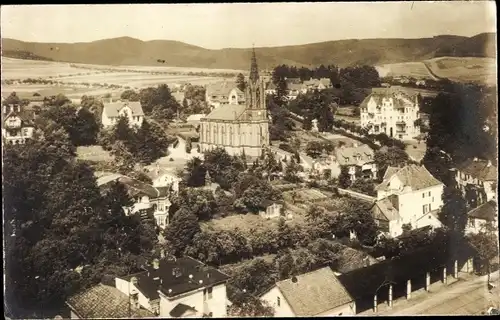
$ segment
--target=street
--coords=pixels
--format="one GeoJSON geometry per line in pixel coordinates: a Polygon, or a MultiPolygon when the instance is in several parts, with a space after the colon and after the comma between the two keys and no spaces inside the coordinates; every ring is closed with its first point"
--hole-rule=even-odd
{"type": "MultiPolygon", "coordinates": [[[[435,290],[431,288],[431,292],[419,294],[414,301],[413,299],[394,302],[393,309],[385,308],[375,315],[479,315],[490,307],[498,308],[500,301],[499,288],[497,287],[489,292],[487,288],[486,276],[482,277],[472,277],[468,280],[457,281],[446,286],[438,283],[434,285],[435,290]]],[[[494,279],[499,279],[497,273],[494,279]]],[[[498,280],[494,282],[498,284],[498,280]]]]}

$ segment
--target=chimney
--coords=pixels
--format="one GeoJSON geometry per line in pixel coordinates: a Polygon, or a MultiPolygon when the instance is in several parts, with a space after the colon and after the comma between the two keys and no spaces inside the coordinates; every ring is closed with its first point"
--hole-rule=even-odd
{"type": "Polygon", "coordinates": [[[476,157],[474,157],[473,161],[476,162],[478,161],[478,158],[476,157]]]}
{"type": "Polygon", "coordinates": [[[492,162],[489,160],[488,159],[487,167],[491,167],[492,166],[492,162]]]}
{"type": "Polygon", "coordinates": [[[138,282],[138,279],[136,277],[132,277],[130,281],[132,285],[136,286],[138,282]]]}
{"type": "Polygon", "coordinates": [[[155,270],[159,269],[159,261],[158,259],[154,259],[153,262],[153,267],[155,270]]]}
{"type": "Polygon", "coordinates": [[[207,273],[207,278],[210,278],[210,273],[207,273]]]}

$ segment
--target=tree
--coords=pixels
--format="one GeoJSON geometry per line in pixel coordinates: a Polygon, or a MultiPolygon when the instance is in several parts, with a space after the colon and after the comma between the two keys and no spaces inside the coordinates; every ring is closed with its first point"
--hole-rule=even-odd
{"type": "Polygon", "coordinates": [[[180,108],[178,101],[172,96],[170,89],[166,84],[162,84],[155,88],[149,88],[143,89],[139,92],[141,105],[144,110],[145,114],[150,114],[159,120],[172,120],[176,115],[180,108]]]}
{"type": "Polygon", "coordinates": [[[69,128],[73,143],[77,146],[93,145],[97,143],[97,137],[100,130],[100,124],[98,123],[95,115],[85,108],[80,108],[77,113],[73,126],[69,128]]]}
{"type": "Polygon", "coordinates": [[[361,243],[369,245],[374,244],[378,229],[370,209],[370,205],[356,200],[350,200],[347,205],[343,214],[336,216],[334,226],[334,234],[340,237],[347,237],[350,231],[354,231],[357,235],[358,238],[361,243]]]}
{"type": "Polygon", "coordinates": [[[140,99],[140,95],[136,92],[133,90],[130,89],[123,91],[120,97],[121,99],[131,101],[139,101],[140,99]]]}
{"type": "Polygon", "coordinates": [[[186,172],[185,179],[187,187],[200,187],[205,184],[205,180],[206,170],[202,162],[199,158],[195,157],[186,163],[186,172]]]}
{"type": "Polygon", "coordinates": [[[347,166],[341,166],[341,171],[338,178],[338,183],[339,187],[344,189],[349,187],[351,184],[352,183],[351,178],[349,172],[349,167],[347,166]]]}
{"type": "Polygon", "coordinates": [[[306,214],[307,219],[313,222],[319,219],[325,212],[323,208],[318,206],[319,205],[312,205],[308,210],[306,214]]]}
{"type": "Polygon", "coordinates": [[[186,248],[192,243],[193,237],[201,231],[198,221],[198,218],[192,213],[185,209],[181,209],[176,212],[173,217],[170,223],[166,228],[164,232],[165,239],[167,240],[170,248],[173,254],[177,256],[181,255],[186,248]]]}
{"type": "Polygon", "coordinates": [[[350,189],[362,193],[372,196],[375,196],[376,194],[375,190],[375,186],[372,180],[370,179],[358,178],[351,184],[350,189]]]}
{"type": "Polygon", "coordinates": [[[236,82],[237,84],[237,88],[242,91],[245,92],[246,84],[244,75],[241,73],[240,72],[237,76],[236,82]]]}
{"type": "Polygon", "coordinates": [[[273,317],[275,313],[274,308],[268,305],[270,304],[257,298],[249,297],[244,302],[240,304],[234,303],[230,306],[228,310],[228,314],[232,317],[273,317]]]}
{"type": "Polygon", "coordinates": [[[322,154],[323,149],[323,145],[318,141],[309,141],[306,147],[306,153],[311,157],[316,159],[317,158],[322,154]]]}
{"type": "Polygon", "coordinates": [[[292,158],[287,166],[286,165],[284,179],[292,183],[297,183],[302,181],[302,179],[298,176],[298,172],[302,171],[302,167],[292,158]]]}
{"type": "Polygon", "coordinates": [[[217,208],[214,196],[210,190],[197,189],[193,188],[187,188],[182,190],[181,190],[179,194],[172,202],[175,202],[178,207],[193,214],[200,220],[210,220],[217,211],[217,208]]]}
{"type": "Polygon", "coordinates": [[[262,180],[251,174],[241,173],[233,186],[234,195],[236,199],[234,205],[237,210],[255,213],[266,209],[266,202],[279,200],[281,196],[278,191],[274,189],[268,181],[262,180]]]}
{"type": "Polygon", "coordinates": [[[476,234],[469,234],[467,237],[468,242],[474,247],[477,253],[477,257],[480,265],[485,265],[488,276],[488,284],[490,280],[490,273],[491,261],[494,257],[497,263],[498,261],[498,237],[492,232],[488,232],[482,231],[476,234]]]}
{"type": "Polygon", "coordinates": [[[410,162],[408,154],[403,150],[399,148],[395,147],[390,147],[385,150],[380,149],[380,150],[375,151],[374,160],[377,166],[379,175],[382,178],[386,171],[389,166],[396,167],[403,167],[410,162]]]}
{"type": "Polygon", "coordinates": [[[449,186],[444,188],[442,198],[444,204],[439,214],[439,217],[442,223],[446,226],[453,232],[461,236],[464,234],[467,223],[467,207],[466,202],[459,190],[453,187],[449,186]]]}

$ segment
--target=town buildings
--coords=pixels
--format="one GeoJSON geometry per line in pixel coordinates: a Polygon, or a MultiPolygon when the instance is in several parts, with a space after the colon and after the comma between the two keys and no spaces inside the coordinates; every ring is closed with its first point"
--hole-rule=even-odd
{"type": "Polygon", "coordinates": [[[71,319],[89,319],[98,318],[102,319],[127,318],[149,318],[154,317],[154,313],[141,308],[135,303],[130,301],[129,297],[114,287],[106,285],[100,283],[82,292],[76,294],[72,296],[66,301],[66,305],[70,308],[71,319]]]}
{"type": "Polygon", "coordinates": [[[389,88],[378,91],[373,91],[360,105],[360,116],[361,126],[368,129],[369,134],[374,134],[385,133],[388,137],[404,140],[413,140],[420,135],[420,110],[417,96],[411,97],[399,90],[393,90],[389,88]]]}
{"type": "Polygon", "coordinates": [[[205,265],[198,261],[189,257],[176,258],[172,257],[164,257],[160,260],[155,259],[152,264],[144,267],[144,271],[122,277],[115,278],[116,289],[137,301],[139,306],[163,318],[176,318],[190,316],[203,317],[201,316],[226,317],[228,303],[226,295],[226,284],[229,277],[216,269],[205,265]]]}
{"type": "Polygon", "coordinates": [[[123,101],[118,101],[114,102],[110,102],[104,103],[104,106],[101,119],[104,128],[109,128],[115,125],[118,121],[121,116],[127,117],[129,122],[129,126],[134,127],[140,127],[144,119],[144,113],[142,108],[140,102],[123,101]]]}
{"type": "Polygon", "coordinates": [[[364,144],[361,145],[355,144],[351,147],[342,146],[335,150],[336,160],[341,167],[347,167],[348,171],[351,181],[355,181],[357,177],[362,176],[366,178],[376,178],[378,169],[374,160],[374,152],[368,145],[364,144]]]}
{"type": "Polygon", "coordinates": [[[25,106],[21,106],[20,104],[4,104],[2,107],[2,136],[5,143],[10,144],[24,144],[29,139],[33,137],[34,129],[34,112],[25,106]]]}
{"type": "Polygon", "coordinates": [[[267,115],[266,100],[263,80],[259,78],[257,63],[254,50],[252,57],[250,75],[245,94],[245,102],[240,104],[238,94],[227,104],[220,105],[204,118],[201,119],[200,130],[200,139],[199,144],[201,153],[218,147],[224,148],[230,155],[240,155],[244,153],[248,156],[253,157],[257,157],[261,155],[264,148],[269,145],[269,121],[267,115]]]}
{"type": "Polygon", "coordinates": [[[415,229],[427,226],[441,227],[441,223],[438,218],[437,214],[443,205],[442,194],[443,194],[444,184],[431,175],[424,166],[408,165],[402,168],[392,167],[388,167],[384,175],[382,183],[376,187],[377,195],[377,199],[372,209],[374,218],[377,224],[383,232],[392,237],[397,237],[403,233],[405,224],[410,229],[415,229]]]}
{"type": "Polygon", "coordinates": [[[157,226],[163,230],[169,223],[169,217],[168,212],[171,205],[170,199],[175,192],[173,189],[174,182],[169,185],[164,184],[160,187],[154,187],[145,183],[120,174],[112,174],[103,176],[97,179],[97,184],[103,194],[112,183],[117,182],[122,183],[127,189],[129,196],[133,199],[134,203],[129,207],[125,207],[124,210],[125,214],[129,215],[141,212],[146,212],[151,209],[153,212],[153,216],[157,226]]]}
{"type": "Polygon", "coordinates": [[[497,204],[496,200],[491,200],[484,203],[471,210],[467,213],[468,217],[468,221],[466,227],[466,233],[475,233],[493,231],[498,235],[498,223],[497,204]]]}
{"type": "Polygon", "coordinates": [[[293,277],[289,279],[278,282],[267,291],[262,294],[260,298],[275,309],[275,317],[302,317],[325,316],[356,315],[356,305],[354,300],[337,278],[333,271],[328,266],[314,271],[293,277]]]}
{"type": "Polygon", "coordinates": [[[458,165],[455,171],[455,179],[459,187],[466,199],[469,208],[474,208],[491,200],[495,200],[497,191],[497,168],[491,161],[474,158],[458,165]]]}
{"type": "Polygon", "coordinates": [[[207,85],[205,94],[206,101],[212,110],[224,105],[233,104],[241,105],[245,104],[246,98],[245,92],[241,91],[237,86],[236,81],[229,81],[225,81],[219,82],[207,85]]]}

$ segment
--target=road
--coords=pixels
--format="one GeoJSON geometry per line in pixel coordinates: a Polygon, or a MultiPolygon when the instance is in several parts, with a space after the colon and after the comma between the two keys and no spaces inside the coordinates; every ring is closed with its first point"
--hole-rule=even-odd
{"type": "Polygon", "coordinates": [[[436,292],[425,293],[426,297],[412,303],[410,299],[407,303],[403,302],[391,310],[387,310],[377,313],[377,315],[479,315],[490,307],[494,306],[498,308],[500,301],[499,291],[498,287],[488,292],[487,286],[486,277],[477,277],[467,281],[459,281],[435,291],[436,292]]]}

